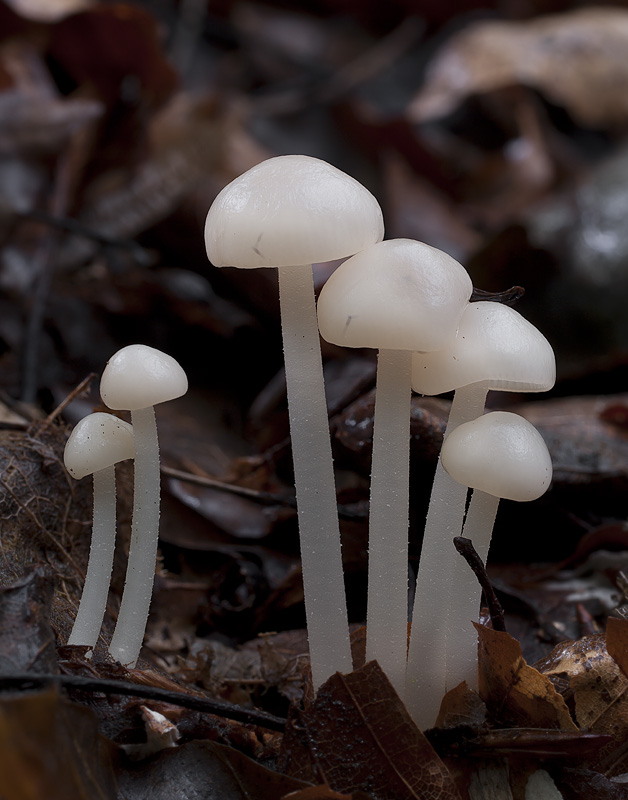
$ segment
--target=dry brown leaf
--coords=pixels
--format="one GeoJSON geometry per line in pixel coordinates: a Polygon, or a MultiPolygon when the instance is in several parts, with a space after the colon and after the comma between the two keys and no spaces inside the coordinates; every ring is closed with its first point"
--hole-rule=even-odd
{"type": "Polygon", "coordinates": [[[523,658],[520,644],[507,633],[494,630],[475,624],[479,637],[480,695],[491,712],[505,723],[523,727],[558,728],[565,730],[577,730],[564,700],[547,677],[528,665],[523,658]]]}
{"type": "Polygon", "coordinates": [[[460,796],[451,775],[419,728],[415,725],[402,702],[376,662],[369,662],[359,670],[345,675],[336,673],[319,689],[315,702],[300,718],[301,741],[294,728],[286,735],[285,750],[289,771],[302,777],[304,762],[310,762],[310,776],[316,775],[337,792],[350,794],[361,789],[379,800],[416,800],[428,797],[432,800],[459,800],[460,796]]]}
{"type": "Polygon", "coordinates": [[[435,728],[445,728],[466,725],[479,728],[486,723],[486,706],[476,692],[470,690],[464,680],[461,684],[447,692],[443,698],[435,728]]]}
{"type": "Polygon", "coordinates": [[[581,124],[596,128],[623,126],[628,122],[628,95],[624,89],[628,80],[628,13],[624,8],[596,8],[578,9],[567,14],[542,17],[523,22],[480,22],[453,36],[437,55],[428,70],[426,82],[407,111],[414,121],[421,122],[450,113],[470,95],[489,92],[515,84],[522,84],[539,90],[552,102],[565,107],[581,124]]]}
{"type": "Polygon", "coordinates": [[[609,617],[607,621],[606,640],[607,651],[625,676],[628,678],[628,619],[622,619],[609,617]]]}
{"type": "Polygon", "coordinates": [[[564,642],[557,646],[548,657],[537,665],[544,675],[552,678],[563,685],[563,694],[572,696],[575,716],[579,725],[590,732],[610,735],[613,740],[594,761],[608,777],[628,770],[625,742],[628,737],[628,678],[623,675],[618,665],[607,652],[604,634],[595,634],[576,641],[564,642]]]}

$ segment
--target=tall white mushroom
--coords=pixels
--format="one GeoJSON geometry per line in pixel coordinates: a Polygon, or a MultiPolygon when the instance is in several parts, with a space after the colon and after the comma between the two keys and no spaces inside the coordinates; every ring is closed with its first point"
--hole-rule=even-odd
{"type": "MultiPolygon", "coordinates": [[[[552,476],[551,458],[544,440],[534,426],[519,415],[508,412],[492,412],[457,427],[445,440],[441,453],[442,464],[447,473],[462,486],[474,489],[463,529],[463,535],[471,540],[479,556],[486,562],[500,498],[523,502],[536,500],[548,489],[552,476]]],[[[471,622],[477,620],[481,596],[481,589],[473,572],[465,564],[457,572],[449,587],[448,603],[444,614],[448,641],[453,645],[448,647],[446,660],[447,684],[450,689],[465,679],[470,688],[477,688],[477,634],[471,622]]]]}
{"type": "Polygon", "coordinates": [[[139,655],[146,626],[152,594],[159,532],[160,490],[159,450],[154,405],[180,397],[188,390],[187,377],[178,362],[167,354],[146,345],[137,344],[124,347],[110,358],[102,375],[100,388],[103,401],[110,409],[131,411],[135,442],[134,501],[131,539],[125,585],[117,623],[109,649],[111,656],[126,666],[134,666],[139,655]]]}
{"type": "Polygon", "coordinates": [[[210,207],[204,230],[208,258],[216,267],[231,266],[245,268],[278,267],[282,329],[301,548],[301,554],[312,676],[315,689],[336,671],[348,672],[352,669],[333,468],[313,286],[312,263],[348,257],[383,238],[382,212],[375,198],[354,179],[325,162],[310,157],[297,155],[272,158],[249,170],[224,188],[210,207]]]}
{"type": "MultiPolygon", "coordinates": [[[[499,303],[483,301],[469,304],[462,315],[457,335],[438,353],[417,353],[413,355],[412,380],[413,390],[423,394],[433,395],[456,390],[444,439],[459,425],[480,416],[489,390],[524,392],[545,392],[554,385],[556,371],[554,353],[547,339],[530,323],[515,310],[499,303]]],[[[442,618],[447,606],[450,581],[458,579],[464,567],[453,546],[452,539],[461,532],[468,489],[452,479],[443,469],[439,458],[426,522],[417,580],[408,657],[406,703],[415,720],[423,729],[434,724],[442,697],[448,688],[445,663],[447,648],[446,633],[448,629],[442,618]]]]}
{"type": "Polygon", "coordinates": [[[406,654],[407,650],[409,461],[412,350],[432,351],[441,349],[454,335],[472,290],[471,280],[465,269],[450,256],[421,242],[405,239],[397,239],[374,244],[346,261],[333,273],[321,291],[318,303],[319,328],[323,338],[338,345],[379,349],[378,360],[371,480],[366,658],[377,660],[401,696],[405,693],[406,654]]]}
{"type": "Polygon", "coordinates": [[[132,425],[108,413],[97,412],[84,417],[74,428],[65,446],[64,461],[66,468],[72,477],[77,480],[93,474],[93,525],[87,573],[78,612],[67,644],[95,647],[105,612],[113,564],[116,530],[116,508],[115,463],[134,457],[134,442],[132,425]]]}

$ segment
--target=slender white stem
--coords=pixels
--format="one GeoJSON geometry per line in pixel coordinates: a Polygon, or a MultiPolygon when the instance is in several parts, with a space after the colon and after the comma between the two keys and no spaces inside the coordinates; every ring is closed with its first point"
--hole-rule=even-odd
{"type": "MultiPolygon", "coordinates": [[[[477,689],[478,683],[477,632],[471,622],[477,621],[482,592],[476,576],[463,558],[458,556],[454,564],[446,617],[447,623],[446,637],[448,642],[455,643],[455,647],[448,647],[446,661],[447,687],[452,688],[465,680],[470,689],[477,689]]],[[[485,564],[500,498],[474,489],[469,505],[462,535],[472,540],[475,550],[485,564]]]]}
{"type": "Polygon", "coordinates": [[[67,644],[95,647],[105,612],[113,564],[116,530],[116,502],[115,469],[113,465],[93,473],[93,517],[92,536],[86,577],[78,612],[67,644]]]}
{"type": "Polygon", "coordinates": [[[311,265],[278,268],[285,365],[299,526],[306,615],[313,682],[315,690],[337,670],[344,673],[352,671],[351,656],[332,456],[311,265]]]}
{"type": "Polygon", "coordinates": [[[160,483],[158,439],[154,408],[149,407],[133,411],[131,415],[134,432],[135,450],[134,475],[134,502],[131,539],[125,584],[118,619],[109,649],[110,656],[126,666],[135,666],[141,647],[148,617],[154,580],[158,540],[160,507],[160,483]]]}
{"type": "MultiPolygon", "coordinates": [[[[443,469],[439,458],[435,475],[425,528],[415,594],[406,678],[406,705],[417,725],[423,729],[434,726],[442,698],[447,690],[445,661],[447,650],[445,613],[456,554],[452,539],[460,534],[464,516],[467,488],[453,480],[443,469]]],[[[459,425],[476,418],[482,414],[488,390],[487,383],[478,383],[456,390],[444,438],[459,425]]]]}
{"type": "Polygon", "coordinates": [[[405,669],[407,653],[409,463],[412,353],[407,351],[379,350],[374,419],[370,504],[366,660],[376,659],[401,697],[405,694],[405,669]]]}

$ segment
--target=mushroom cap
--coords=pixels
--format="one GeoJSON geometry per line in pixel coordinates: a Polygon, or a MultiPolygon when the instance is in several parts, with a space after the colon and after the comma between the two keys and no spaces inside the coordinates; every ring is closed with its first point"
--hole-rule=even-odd
{"type": "Polygon", "coordinates": [[[216,267],[233,266],[245,268],[297,266],[347,257],[382,239],[384,231],[381,209],[373,195],[355,179],[322,160],[302,155],[290,155],[271,158],[248,170],[225,187],[217,196],[208,213],[205,226],[205,240],[208,258],[216,267]]]}
{"type": "Polygon", "coordinates": [[[446,253],[420,242],[408,239],[394,239],[374,244],[341,264],[330,277],[321,291],[318,303],[319,329],[324,340],[343,346],[385,349],[430,351],[438,350],[454,337],[462,314],[472,292],[472,282],[466,270],[446,253]]]}
{"type": "Polygon", "coordinates": [[[441,452],[441,464],[450,476],[459,483],[498,497],[518,501],[531,501],[541,496],[549,487],[552,476],[551,458],[545,442],[535,427],[519,415],[508,412],[491,412],[475,420],[461,425],[453,430],[444,441],[441,452]]]}
{"type": "Polygon", "coordinates": [[[536,392],[547,391],[554,385],[556,376],[555,356],[552,347],[539,330],[512,308],[496,302],[483,301],[468,304],[462,315],[456,336],[437,353],[417,353],[413,354],[412,386],[415,391],[423,394],[434,395],[450,391],[478,382],[488,382],[490,389],[503,391],[536,392]]]}
{"type": "Polygon", "coordinates": [[[97,412],[85,417],[78,422],[67,441],[64,452],[64,461],[66,468],[72,477],[78,480],[86,476],[107,468],[123,460],[134,458],[135,451],[132,425],[109,413],[97,412]]]}
{"type": "Polygon", "coordinates": [[[138,410],[177,398],[186,393],[188,386],[187,377],[183,369],[174,358],[154,348],[140,344],[127,346],[116,352],[108,361],[101,379],[100,389],[103,402],[111,409],[138,410]]]}

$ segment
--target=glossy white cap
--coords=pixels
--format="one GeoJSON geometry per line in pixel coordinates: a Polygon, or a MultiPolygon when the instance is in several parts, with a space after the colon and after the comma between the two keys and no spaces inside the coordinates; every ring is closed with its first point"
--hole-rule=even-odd
{"type": "Polygon", "coordinates": [[[552,347],[540,331],[512,308],[496,302],[482,301],[469,304],[464,310],[456,336],[437,353],[417,353],[413,354],[412,385],[415,392],[428,395],[436,395],[478,382],[488,382],[488,388],[501,391],[540,392],[549,390],[555,384],[556,372],[555,356],[552,347]]]}
{"type": "Polygon", "coordinates": [[[133,459],[135,454],[133,429],[131,425],[115,416],[104,412],[96,412],[85,417],[78,422],[67,441],[64,453],[64,461],[66,468],[72,477],[78,480],[127,459],[133,459]]]}
{"type": "Polygon", "coordinates": [[[373,195],[355,179],[322,160],[302,155],[288,155],[269,159],[252,168],[227,185],[217,196],[208,213],[205,226],[205,240],[208,258],[215,267],[232,266],[245,268],[297,266],[343,258],[353,254],[382,239],[384,232],[381,208],[373,195]]]}
{"type": "Polygon", "coordinates": [[[552,465],[549,452],[543,439],[535,427],[519,415],[508,412],[492,412],[470,422],[462,424],[453,430],[444,441],[441,452],[441,462],[443,467],[452,478],[459,483],[497,497],[518,501],[532,501],[544,494],[552,480],[552,465]]]}
{"type": "Polygon", "coordinates": [[[126,346],[114,354],[107,363],[101,379],[100,390],[103,402],[110,408],[117,410],[123,409],[132,411],[156,405],[179,397],[186,393],[188,386],[187,376],[182,368],[174,358],[154,348],[140,344],[126,346]]]}
{"type": "Polygon", "coordinates": [[[343,346],[382,349],[431,351],[440,349],[454,337],[462,314],[472,292],[472,282],[466,270],[446,253],[420,242],[408,239],[394,239],[375,244],[342,263],[325,283],[318,302],[319,329],[324,340],[343,346]]]}

